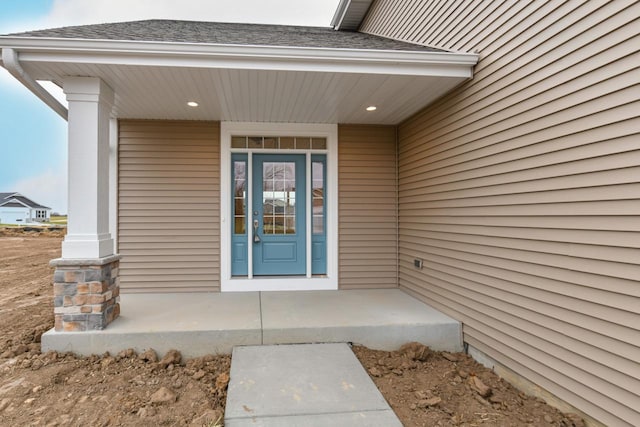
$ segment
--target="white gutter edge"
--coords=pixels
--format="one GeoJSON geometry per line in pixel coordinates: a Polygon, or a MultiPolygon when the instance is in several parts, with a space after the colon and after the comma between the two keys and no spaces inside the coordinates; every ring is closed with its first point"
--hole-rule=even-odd
{"type": "Polygon", "coordinates": [[[373,0],[340,0],[330,25],[337,31],[357,31],[366,17],[373,2],[373,0]]]}
{"type": "Polygon", "coordinates": [[[269,59],[339,61],[349,62],[370,61],[404,63],[408,62],[419,63],[437,63],[453,65],[475,65],[480,57],[474,53],[391,50],[358,49],[336,48],[279,46],[244,45],[135,41],[90,40],[86,39],[6,37],[0,35],[0,46],[7,46],[4,48],[18,49],[23,53],[43,54],[48,52],[55,53],[71,53],[100,55],[109,54],[163,56],[240,57],[248,59],[269,59]]]}
{"type": "Polygon", "coordinates": [[[51,108],[65,120],[68,120],[68,110],[43,87],[29,75],[24,70],[21,66],[19,61],[17,52],[11,48],[2,48],[2,66],[6,69],[21,83],[51,108]]]}
{"type": "Polygon", "coordinates": [[[339,30],[342,22],[343,21],[348,8],[352,0],[340,0],[331,22],[330,24],[335,30],[339,30]]]}

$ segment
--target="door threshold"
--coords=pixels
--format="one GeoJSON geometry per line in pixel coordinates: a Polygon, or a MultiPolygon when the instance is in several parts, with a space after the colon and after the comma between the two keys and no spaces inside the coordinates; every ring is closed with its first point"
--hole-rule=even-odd
{"type": "MultiPolygon", "coordinates": [[[[263,280],[276,279],[280,280],[297,279],[326,279],[328,276],[325,274],[316,274],[308,278],[306,275],[254,275],[253,280],[263,280]]],[[[248,276],[233,276],[230,280],[251,280],[253,279],[248,279],[248,276]]]]}
{"type": "Polygon", "coordinates": [[[334,290],[338,289],[337,278],[331,278],[325,275],[313,275],[312,277],[300,276],[255,276],[251,279],[246,276],[237,276],[222,280],[221,287],[221,292],[239,292],[262,291],[279,291],[312,290],[334,290]]]}

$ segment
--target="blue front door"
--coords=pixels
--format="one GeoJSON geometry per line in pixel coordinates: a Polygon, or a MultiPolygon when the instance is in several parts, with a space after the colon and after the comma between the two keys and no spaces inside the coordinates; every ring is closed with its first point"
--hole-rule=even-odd
{"type": "Polygon", "coordinates": [[[293,154],[254,154],[253,159],[253,189],[251,226],[253,230],[253,275],[306,275],[306,200],[305,155],[293,154]]]}

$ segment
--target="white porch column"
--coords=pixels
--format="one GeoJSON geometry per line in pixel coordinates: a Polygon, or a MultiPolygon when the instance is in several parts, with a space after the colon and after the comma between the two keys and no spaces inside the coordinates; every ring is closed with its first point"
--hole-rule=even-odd
{"type": "Polygon", "coordinates": [[[62,245],[62,259],[96,259],[106,257],[114,253],[114,243],[109,231],[109,146],[110,116],[114,100],[114,91],[100,79],[92,77],[69,77],[64,80],[63,88],[69,104],[68,111],[68,223],[67,234],[62,245]]]}

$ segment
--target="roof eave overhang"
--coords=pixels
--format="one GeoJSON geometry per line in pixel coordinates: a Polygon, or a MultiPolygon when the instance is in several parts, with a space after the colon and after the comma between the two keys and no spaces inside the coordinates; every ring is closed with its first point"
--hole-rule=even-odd
{"type": "Polygon", "coordinates": [[[25,73],[13,73],[28,88],[66,119],[66,110],[50,97],[36,80],[50,80],[61,86],[67,76],[89,76],[103,78],[117,93],[115,117],[162,119],[256,121],[282,121],[320,123],[360,123],[397,124],[409,115],[471,77],[479,55],[466,53],[414,50],[410,51],[304,47],[239,45],[46,38],[3,36],[0,41],[6,68],[21,69],[25,73]],[[135,90],[152,81],[141,77],[147,73],[149,78],[167,82],[189,76],[180,92],[168,96],[175,87],[170,84],[154,94],[165,103],[147,102],[143,91],[136,94],[135,90]],[[178,97],[199,94],[198,83],[212,84],[209,92],[219,94],[197,110],[186,110],[174,102],[178,97]],[[270,81],[272,86],[259,86],[250,91],[245,90],[250,78],[273,78],[274,74],[283,78],[270,81]],[[274,88],[279,94],[271,107],[258,114],[250,106],[272,97],[274,88]],[[364,113],[363,104],[386,105],[384,112],[375,114],[364,113]],[[129,79],[138,79],[135,87],[119,92],[119,88],[127,87],[129,79]],[[303,104],[305,99],[317,99],[307,108],[303,104]],[[196,70],[211,70],[204,79],[196,70]],[[290,99],[298,108],[290,110],[290,99]],[[214,84],[208,79],[214,75],[214,84]]]}
{"type": "Polygon", "coordinates": [[[58,62],[180,67],[247,69],[379,74],[425,76],[440,76],[472,78],[473,66],[478,62],[478,55],[469,53],[408,51],[276,46],[236,45],[185,43],[96,40],[74,39],[9,37],[4,36],[0,38],[0,47],[12,49],[18,53],[20,62],[58,62]]]}

